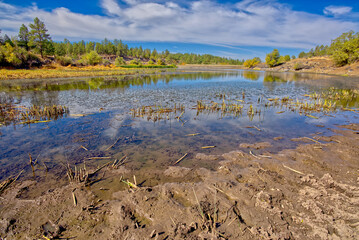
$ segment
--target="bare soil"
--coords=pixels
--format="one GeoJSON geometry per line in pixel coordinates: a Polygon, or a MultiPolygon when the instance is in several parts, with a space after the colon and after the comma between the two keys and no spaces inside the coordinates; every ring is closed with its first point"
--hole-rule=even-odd
{"type": "Polygon", "coordinates": [[[350,76],[359,76],[359,62],[348,65],[341,67],[335,65],[331,58],[327,57],[313,57],[308,59],[302,58],[295,59],[278,66],[272,68],[268,68],[264,65],[258,66],[262,70],[269,70],[283,72],[293,71],[298,72],[304,72],[319,73],[339,75],[350,76]]]}
{"type": "MultiPolygon", "coordinates": [[[[359,239],[359,125],[352,124],[333,130],[335,135],[328,137],[319,137],[308,143],[304,142],[295,149],[290,149],[274,154],[264,151],[271,145],[267,143],[251,144],[243,144],[235,151],[216,156],[198,155],[199,159],[219,162],[216,170],[184,168],[180,166],[172,166],[164,171],[136,175],[139,187],[133,190],[120,181],[120,175],[127,176],[131,182],[133,173],[124,167],[114,170],[107,169],[98,173],[104,178],[89,187],[75,183],[60,185],[52,184],[52,188],[42,191],[38,194],[29,194],[37,189],[40,183],[31,180],[19,181],[0,196],[0,238],[5,239],[153,239],[359,239]],[[139,185],[140,179],[166,179],[150,184],[139,185]],[[260,148],[261,154],[255,153],[260,148]]],[[[309,140],[305,138],[296,141],[309,140]]]]}

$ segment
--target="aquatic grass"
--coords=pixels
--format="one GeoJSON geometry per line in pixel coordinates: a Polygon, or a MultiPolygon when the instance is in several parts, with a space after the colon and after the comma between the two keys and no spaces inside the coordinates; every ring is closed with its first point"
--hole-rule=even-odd
{"type": "Polygon", "coordinates": [[[136,109],[131,109],[131,116],[134,118],[147,118],[148,121],[151,121],[156,122],[161,120],[165,120],[176,119],[180,120],[181,116],[183,115],[185,110],[185,106],[181,104],[177,104],[175,103],[173,107],[163,107],[162,105],[144,106],[140,107],[136,109]],[[178,116],[176,116],[177,111],[182,113],[178,116]]]}
{"type": "Polygon", "coordinates": [[[69,109],[65,106],[58,105],[46,106],[40,106],[32,105],[31,107],[27,107],[14,105],[12,101],[1,101],[0,108],[0,123],[3,125],[8,125],[12,123],[15,124],[25,124],[47,122],[52,120],[56,120],[62,117],[67,115],[69,113],[69,109]]]}
{"type": "Polygon", "coordinates": [[[108,166],[112,163],[110,162],[107,163],[99,167],[91,173],[86,169],[86,165],[84,163],[83,167],[79,167],[79,169],[76,165],[73,170],[72,168],[69,164],[65,165],[66,170],[66,174],[68,178],[70,183],[82,183],[86,186],[88,186],[95,182],[96,182],[103,178],[101,177],[93,179],[92,179],[99,171],[108,166]]]}

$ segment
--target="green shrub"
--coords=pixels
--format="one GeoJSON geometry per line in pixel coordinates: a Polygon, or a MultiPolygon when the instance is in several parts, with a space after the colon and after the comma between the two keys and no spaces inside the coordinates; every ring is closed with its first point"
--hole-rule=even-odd
{"type": "Polygon", "coordinates": [[[329,52],[332,58],[336,65],[341,66],[352,63],[358,60],[359,60],[359,33],[354,33],[353,31],[349,31],[351,32],[344,33],[340,36],[332,41],[332,42],[329,48],[329,52]]]}
{"type": "Polygon", "coordinates": [[[252,68],[256,66],[260,63],[261,63],[261,62],[260,58],[256,57],[255,58],[246,60],[243,64],[245,67],[252,68]]]}
{"type": "Polygon", "coordinates": [[[118,56],[115,60],[115,66],[119,66],[124,65],[126,64],[125,59],[124,61],[123,57],[118,56]]]}
{"type": "Polygon", "coordinates": [[[139,63],[140,63],[138,59],[134,59],[130,61],[130,65],[139,65],[139,63]]]}
{"type": "Polygon", "coordinates": [[[280,64],[279,61],[280,55],[278,50],[276,49],[274,49],[271,53],[267,54],[265,59],[266,63],[269,67],[273,67],[278,65],[280,64]]]}
{"type": "Polygon", "coordinates": [[[295,64],[293,68],[296,72],[297,71],[303,69],[303,65],[300,63],[295,63],[295,64]]]}
{"type": "Polygon", "coordinates": [[[63,66],[67,66],[73,64],[73,61],[71,57],[63,56],[58,56],[57,55],[56,60],[59,64],[63,66]]]}
{"type": "Polygon", "coordinates": [[[29,58],[29,54],[25,49],[21,48],[16,45],[12,46],[10,43],[6,42],[5,45],[0,46],[1,57],[0,58],[0,62],[3,66],[6,65],[16,67],[18,67],[26,65],[27,61],[29,58]]]}
{"type": "Polygon", "coordinates": [[[165,65],[165,63],[162,59],[158,59],[157,61],[157,65],[161,65],[159,66],[164,65],[165,65]]]}
{"type": "Polygon", "coordinates": [[[96,65],[102,63],[102,59],[101,56],[99,56],[97,52],[93,51],[90,52],[82,56],[81,62],[86,65],[96,65]]]}

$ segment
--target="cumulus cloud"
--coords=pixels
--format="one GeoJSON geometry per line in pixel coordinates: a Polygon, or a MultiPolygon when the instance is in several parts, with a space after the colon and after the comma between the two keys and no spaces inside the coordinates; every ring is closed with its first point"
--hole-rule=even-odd
{"type": "MultiPolygon", "coordinates": [[[[277,2],[273,0],[243,0],[235,4],[223,3],[208,0],[190,1],[153,1],[130,0],[123,1],[109,0],[101,0],[101,6],[105,15],[87,15],[73,12],[65,8],[59,8],[49,11],[35,7],[23,8],[0,2],[0,25],[4,32],[15,35],[22,23],[30,23],[34,17],[38,17],[45,22],[54,40],[61,40],[65,37],[73,40],[84,39],[92,40],[105,38],[138,41],[162,41],[200,43],[227,46],[259,46],[305,48],[310,48],[317,44],[325,43],[338,36],[343,32],[359,28],[359,22],[339,20],[324,16],[295,11],[286,5],[277,2]]],[[[340,10],[328,7],[327,11],[334,14],[344,13],[345,9],[340,10]]]]}
{"type": "Polygon", "coordinates": [[[352,7],[344,6],[336,6],[330,5],[332,6],[328,6],[322,11],[327,15],[329,15],[338,16],[350,13],[352,11],[352,7]]]}

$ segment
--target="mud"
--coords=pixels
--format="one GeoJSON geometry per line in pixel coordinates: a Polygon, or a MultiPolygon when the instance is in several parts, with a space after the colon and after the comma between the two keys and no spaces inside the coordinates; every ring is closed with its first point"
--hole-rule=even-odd
{"type": "Polygon", "coordinates": [[[0,236],[4,239],[50,239],[65,239],[359,239],[359,125],[352,124],[333,130],[335,135],[328,137],[318,137],[312,141],[304,142],[295,149],[284,150],[274,154],[269,153],[257,154],[256,150],[268,146],[267,143],[249,145],[243,145],[238,150],[220,155],[197,154],[195,159],[217,161],[218,165],[215,171],[202,168],[196,169],[185,168],[180,166],[171,166],[163,172],[135,173],[125,167],[114,170],[109,168],[99,173],[103,178],[90,186],[72,183],[50,188],[38,195],[23,195],[40,186],[34,181],[19,181],[0,196],[0,236]],[[120,180],[121,176],[134,183],[133,174],[136,174],[138,188],[130,188],[120,180]]]}

